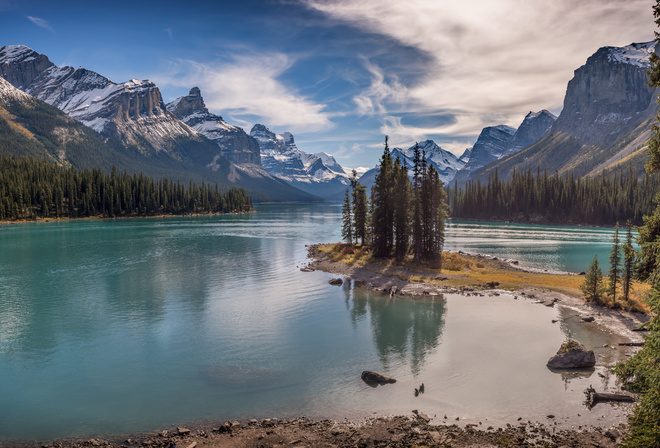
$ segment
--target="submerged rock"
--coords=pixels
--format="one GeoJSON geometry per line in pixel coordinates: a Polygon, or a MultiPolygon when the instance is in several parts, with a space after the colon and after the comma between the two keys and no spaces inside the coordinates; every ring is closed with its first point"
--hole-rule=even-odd
{"type": "Polygon", "coordinates": [[[586,350],[584,346],[574,341],[568,341],[562,345],[555,356],[551,357],[547,363],[547,367],[555,369],[573,369],[593,367],[596,363],[594,351],[590,350],[586,350]]]}
{"type": "Polygon", "coordinates": [[[333,278],[328,281],[328,283],[331,285],[340,286],[343,284],[343,280],[340,278],[333,278]]]}
{"type": "Polygon", "coordinates": [[[361,375],[361,379],[366,382],[377,383],[396,383],[396,379],[386,376],[376,372],[368,371],[363,371],[361,375]]]}

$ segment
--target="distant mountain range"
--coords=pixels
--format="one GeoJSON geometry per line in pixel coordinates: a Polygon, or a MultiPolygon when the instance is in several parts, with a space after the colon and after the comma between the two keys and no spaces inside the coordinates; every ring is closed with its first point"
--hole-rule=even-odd
{"type": "MultiPolygon", "coordinates": [[[[47,57],[21,45],[0,46],[0,152],[46,157],[54,162],[83,168],[100,167],[107,170],[112,166],[157,177],[218,183],[222,187],[245,187],[256,200],[304,200],[339,199],[349,183],[350,174],[329,153],[306,153],[298,148],[291,133],[276,134],[262,124],[255,125],[249,134],[208,110],[199,88],[193,87],[188,94],[165,105],[157,86],[150,81],[134,79],[120,84],[88,69],[55,66],[47,57]]],[[[562,112],[558,117],[547,111],[529,112],[517,129],[502,125],[489,126],[483,129],[475,144],[458,157],[429,140],[419,143],[428,164],[433,165],[445,183],[487,178],[496,169],[500,177],[508,177],[514,169],[545,169],[562,173],[572,171],[577,175],[593,174],[630,164],[641,172],[645,158],[644,149],[650,134],[650,125],[657,111],[657,92],[646,85],[650,54],[657,50],[654,42],[619,47],[603,47],[588,59],[568,84],[562,112]]],[[[405,149],[393,147],[392,155],[412,167],[412,146],[405,149]]],[[[359,181],[369,187],[377,172],[372,168],[362,175],[359,181]]]]}

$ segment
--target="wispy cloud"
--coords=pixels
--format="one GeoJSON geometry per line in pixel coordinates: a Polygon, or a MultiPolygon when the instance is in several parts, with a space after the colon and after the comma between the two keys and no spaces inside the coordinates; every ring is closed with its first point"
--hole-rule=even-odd
{"type": "Polygon", "coordinates": [[[55,33],[55,31],[50,25],[47,21],[39,17],[27,16],[28,21],[29,20],[35,25],[39,27],[49,31],[53,33],[55,33]]]}
{"type": "Polygon", "coordinates": [[[357,112],[361,115],[384,114],[388,112],[387,103],[401,105],[406,102],[408,98],[408,89],[401,84],[395,74],[386,79],[385,73],[382,69],[365,58],[364,61],[364,68],[368,71],[371,76],[371,83],[369,87],[354,97],[353,100],[357,107],[357,112]]]}
{"type": "Polygon", "coordinates": [[[517,125],[529,110],[560,109],[567,84],[576,68],[584,64],[588,56],[604,45],[620,46],[653,39],[652,0],[585,0],[578,2],[571,0],[543,0],[531,2],[516,0],[465,0],[459,3],[433,0],[384,1],[376,0],[300,0],[307,6],[324,13],[330,18],[386,36],[429,56],[426,76],[409,85],[396,77],[397,67],[388,67],[389,79],[377,66],[365,64],[373,79],[371,87],[354,99],[361,114],[391,114],[396,106],[402,111],[436,114],[446,112],[454,115],[454,121],[448,125],[425,129],[404,125],[395,117],[385,116],[382,130],[415,138],[423,133],[466,136],[478,134],[484,124],[498,124],[487,120],[497,117],[505,124],[517,125]]]}
{"type": "Polygon", "coordinates": [[[279,79],[295,62],[291,57],[284,54],[272,53],[263,54],[246,52],[239,55],[232,55],[225,60],[214,63],[204,63],[182,60],[173,62],[170,75],[156,77],[157,83],[186,87],[200,86],[207,108],[222,114],[225,118],[232,117],[243,124],[252,123],[256,120],[270,127],[279,128],[295,132],[316,132],[329,130],[335,126],[330,119],[330,114],[325,111],[325,106],[299,94],[293,89],[284,85],[279,79]]]}
{"type": "Polygon", "coordinates": [[[167,28],[163,30],[168,36],[171,40],[173,37],[173,29],[171,28],[167,28]]]}

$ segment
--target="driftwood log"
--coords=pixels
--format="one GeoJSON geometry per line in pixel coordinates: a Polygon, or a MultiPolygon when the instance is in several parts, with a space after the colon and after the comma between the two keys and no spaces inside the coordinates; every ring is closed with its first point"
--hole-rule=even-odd
{"type": "Polygon", "coordinates": [[[620,343],[617,345],[621,346],[625,346],[640,347],[644,345],[644,342],[632,342],[628,343],[620,343]]]}
{"type": "Polygon", "coordinates": [[[625,402],[635,402],[635,397],[631,395],[626,394],[608,393],[602,393],[596,392],[592,386],[588,386],[590,387],[585,390],[585,394],[587,397],[587,405],[590,409],[598,402],[606,402],[610,401],[625,402]]]}

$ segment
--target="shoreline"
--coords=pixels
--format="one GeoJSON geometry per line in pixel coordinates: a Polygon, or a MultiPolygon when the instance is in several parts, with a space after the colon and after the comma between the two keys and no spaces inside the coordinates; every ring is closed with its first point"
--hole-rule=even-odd
{"type": "Polygon", "coordinates": [[[116,448],[151,447],[199,448],[302,447],[313,448],[330,447],[363,448],[380,447],[401,448],[415,446],[489,447],[500,446],[541,446],[578,448],[588,446],[615,448],[627,430],[623,424],[605,428],[593,427],[578,429],[557,429],[550,418],[547,422],[520,420],[499,429],[486,424],[468,424],[463,427],[456,423],[429,424],[426,415],[420,412],[409,416],[379,416],[355,420],[311,419],[304,417],[289,419],[269,419],[242,421],[229,421],[212,425],[208,423],[178,427],[121,437],[70,438],[46,443],[0,443],[1,448],[14,448],[20,446],[31,446],[45,448],[111,447],[116,448]]]}
{"type": "Polygon", "coordinates": [[[197,213],[181,214],[168,214],[146,215],[114,216],[115,217],[105,216],[68,217],[50,218],[45,218],[39,217],[35,219],[27,220],[29,219],[8,221],[9,220],[0,220],[0,226],[5,225],[39,223],[60,222],[77,221],[94,220],[137,219],[158,219],[176,217],[218,216],[227,215],[235,215],[253,213],[257,213],[256,209],[251,211],[235,212],[220,213],[222,212],[197,213]]]}

